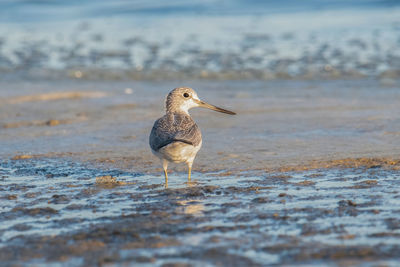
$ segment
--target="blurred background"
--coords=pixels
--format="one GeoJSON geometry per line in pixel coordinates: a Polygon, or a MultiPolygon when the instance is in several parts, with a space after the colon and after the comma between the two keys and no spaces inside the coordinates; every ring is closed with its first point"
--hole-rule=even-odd
{"type": "Polygon", "coordinates": [[[398,266],[400,227],[400,146],[400,0],[194,0],[190,1],[122,0],[0,0],[0,266],[143,266],[263,266],[267,265],[304,266],[398,266]],[[164,177],[160,162],[149,150],[148,137],[155,120],[164,114],[165,94],[177,86],[191,86],[205,101],[237,112],[237,117],[199,109],[190,111],[203,133],[203,145],[195,161],[191,186],[187,183],[186,166],[170,164],[169,190],[164,190],[164,177]]]}
{"type": "Polygon", "coordinates": [[[193,78],[220,79],[326,79],[376,77],[389,84],[400,76],[400,1],[390,0],[307,0],[303,1],[289,0],[280,1],[242,0],[148,1],[132,0],[102,1],[10,0],[1,0],[0,5],[0,77],[30,77],[55,78],[64,77],[98,79],[170,79],[193,78]]]}

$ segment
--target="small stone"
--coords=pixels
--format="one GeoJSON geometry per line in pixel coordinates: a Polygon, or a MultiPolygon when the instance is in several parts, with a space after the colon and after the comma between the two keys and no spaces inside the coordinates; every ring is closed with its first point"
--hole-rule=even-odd
{"type": "Polygon", "coordinates": [[[60,122],[61,121],[52,119],[46,122],[47,127],[48,126],[56,126],[60,124],[60,122]]]}

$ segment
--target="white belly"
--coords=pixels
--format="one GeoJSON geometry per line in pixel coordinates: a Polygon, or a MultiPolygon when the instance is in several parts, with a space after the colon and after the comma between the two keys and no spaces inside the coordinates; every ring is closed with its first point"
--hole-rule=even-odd
{"type": "Polygon", "coordinates": [[[198,146],[194,146],[181,142],[175,142],[163,147],[157,151],[152,150],[153,154],[154,154],[161,159],[165,159],[171,162],[179,163],[184,162],[188,163],[189,162],[193,162],[194,159],[197,153],[200,149],[202,144],[202,141],[198,146]]]}

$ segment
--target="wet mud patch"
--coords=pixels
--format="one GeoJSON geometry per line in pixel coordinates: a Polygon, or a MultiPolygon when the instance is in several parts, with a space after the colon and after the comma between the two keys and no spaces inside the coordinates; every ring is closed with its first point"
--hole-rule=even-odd
{"type": "Polygon", "coordinates": [[[49,101],[55,101],[59,100],[70,99],[74,100],[84,98],[98,98],[105,97],[107,94],[103,92],[89,92],[81,91],[83,92],[75,91],[71,91],[69,92],[55,92],[47,93],[32,95],[28,95],[13,97],[5,99],[0,99],[0,103],[5,102],[11,104],[16,104],[28,102],[49,101]]]}
{"type": "Polygon", "coordinates": [[[200,266],[209,265],[258,266],[272,264],[357,264],[363,262],[390,265],[400,259],[400,210],[399,175],[397,171],[379,167],[373,168],[318,169],[299,172],[295,171],[254,176],[246,174],[237,176],[215,173],[193,173],[193,183],[187,183],[185,173],[174,173],[170,175],[168,190],[163,187],[163,177],[121,171],[117,169],[103,170],[64,160],[36,158],[0,162],[1,187],[0,192],[0,258],[3,264],[21,263],[23,267],[31,264],[56,263],[61,266],[74,265],[80,266],[112,264],[149,264],[158,266],[179,265],[200,266]]]}
{"type": "MultiPolygon", "coordinates": [[[[274,171],[285,172],[289,172],[302,171],[322,169],[343,168],[347,168],[358,169],[362,168],[367,169],[379,169],[400,170],[400,160],[396,158],[388,157],[372,158],[374,157],[366,157],[364,158],[347,158],[335,160],[312,160],[312,161],[294,166],[285,166],[274,169],[274,171]]],[[[317,172],[304,176],[310,178],[317,177],[323,175],[323,174],[317,172]]]]}

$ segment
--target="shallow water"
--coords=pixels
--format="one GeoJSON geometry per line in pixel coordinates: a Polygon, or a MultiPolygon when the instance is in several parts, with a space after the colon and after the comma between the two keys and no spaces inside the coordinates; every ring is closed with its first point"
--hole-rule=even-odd
{"type": "Polygon", "coordinates": [[[0,1],[0,18],[0,264],[68,266],[112,265],[177,265],[185,263],[197,266],[252,266],[272,264],[395,266],[400,259],[399,156],[399,144],[400,10],[398,1],[289,1],[275,5],[276,1],[211,1],[174,2],[159,6],[159,1],[0,1]],[[228,118],[205,111],[192,111],[203,132],[204,144],[196,160],[192,184],[187,183],[184,168],[172,166],[168,189],[164,189],[160,166],[148,149],[147,140],[153,121],[162,115],[164,95],[172,88],[185,85],[195,88],[203,99],[236,111],[238,116],[228,118]],[[329,168],[295,172],[286,170],[321,168],[329,168]]]}
{"type": "Polygon", "coordinates": [[[2,161],[0,171],[1,183],[0,254],[11,253],[3,262],[12,263],[22,259],[27,263],[53,262],[62,264],[117,263],[145,263],[159,265],[167,263],[189,263],[200,266],[216,264],[277,264],[304,263],[311,264],[366,261],[373,263],[386,263],[390,265],[399,258],[400,210],[399,173],[395,171],[378,168],[366,169],[334,169],[281,173],[266,173],[260,176],[247,174],[227,175],[223,173],[193,173],[192,184],[187,184],[185,173],[170,173],[168,190],[164,188],[163,177],[124,172],[117,170],[101,170],[72,162],[53,159],[2,161]],[[110,175],[116,180],[102,180],[95,177],[110,175]],[[49,244],[55,248],[49,249],[49,244]]]}
{"type": "Polygon", "coordinates": [[[0,21],[18,23],[29,21],[29,22],[79,19],[95,17],[125,16],[125,17],[142,15],[159,16],[199,15],[203,14],[224,15],[235,15],[254,14],[258,15],[280,13],[291,13],[308,10],[313,11],[319,11],[341,9],[356,9],[391,8],[399,5],[398,1],[390,0],[383,1],[375,0],[371,1],[353,0],[349,1],[343,0],[308,0],[301,3],[295,0],[285,0],[278,2],[272,1],[254,0],[250,2],[239,0],[224,1],[222,0],[208,0],[206,1],[196,0],[189,3],[184,1],[176,0],[166,2],[158,0],[140,1],[132,1],[118,0],[110,2],[103,0],[95,1],[91,0],[79,1],[74,0],[66,2],[58,1],[19,1],[5,0],[0,2],[0,21]]]}
{"type": "Polygon", "coordinates": [[[80,78],[113,80],[118,79],[150,80],[191,78],[202,79],[260,79],[265,80],[298,78],[302,79],[378,77],[387,80],[399,78],[400,36],[400,7],[397,1],[312,1],[288,1],[277,4],[273,1],[254,1],[250,3],[243,1],[199,1],[189,4],[178,1],[167,4],[156,1],[147,2],[117,1],[93,1],[60,3],[45,1],[3,1],[0,5],[0,72],[2,77],[80,78]]]}
{"type": "MultiPolygon", "coordinates": [[[[236,117],[198,108],[190,111],[201,130],[203,137],[203,146],[196,158],[194,170],[208,173],[220,170],[257,172],[297,165],[301,167],[308,166],[311,161],[325,167],[325,161],[352,158],[398,158],[400,149],[397,145],[400,133],[399,86],[385,86],[374,80],[326,81],[178,81],[160,82],[55,80],[57,81],[1,82],[0,99],[1,144],[0,155],[3,159],[25,154],[32,157],[70,156],[75,158],[78,162],[92,160],[102,165],[109,164],[122,170],[145,173],[159,173],[161,165],[148,148],[148,137],[155,120],[164,114],[164,101],[166,93],[176,86],[191,86],[197,91],[200,98],[207,102],[238,112],[236,117]]],[[[184,166],[177,165],[179,171],[184,171],[184,166]]]]}

